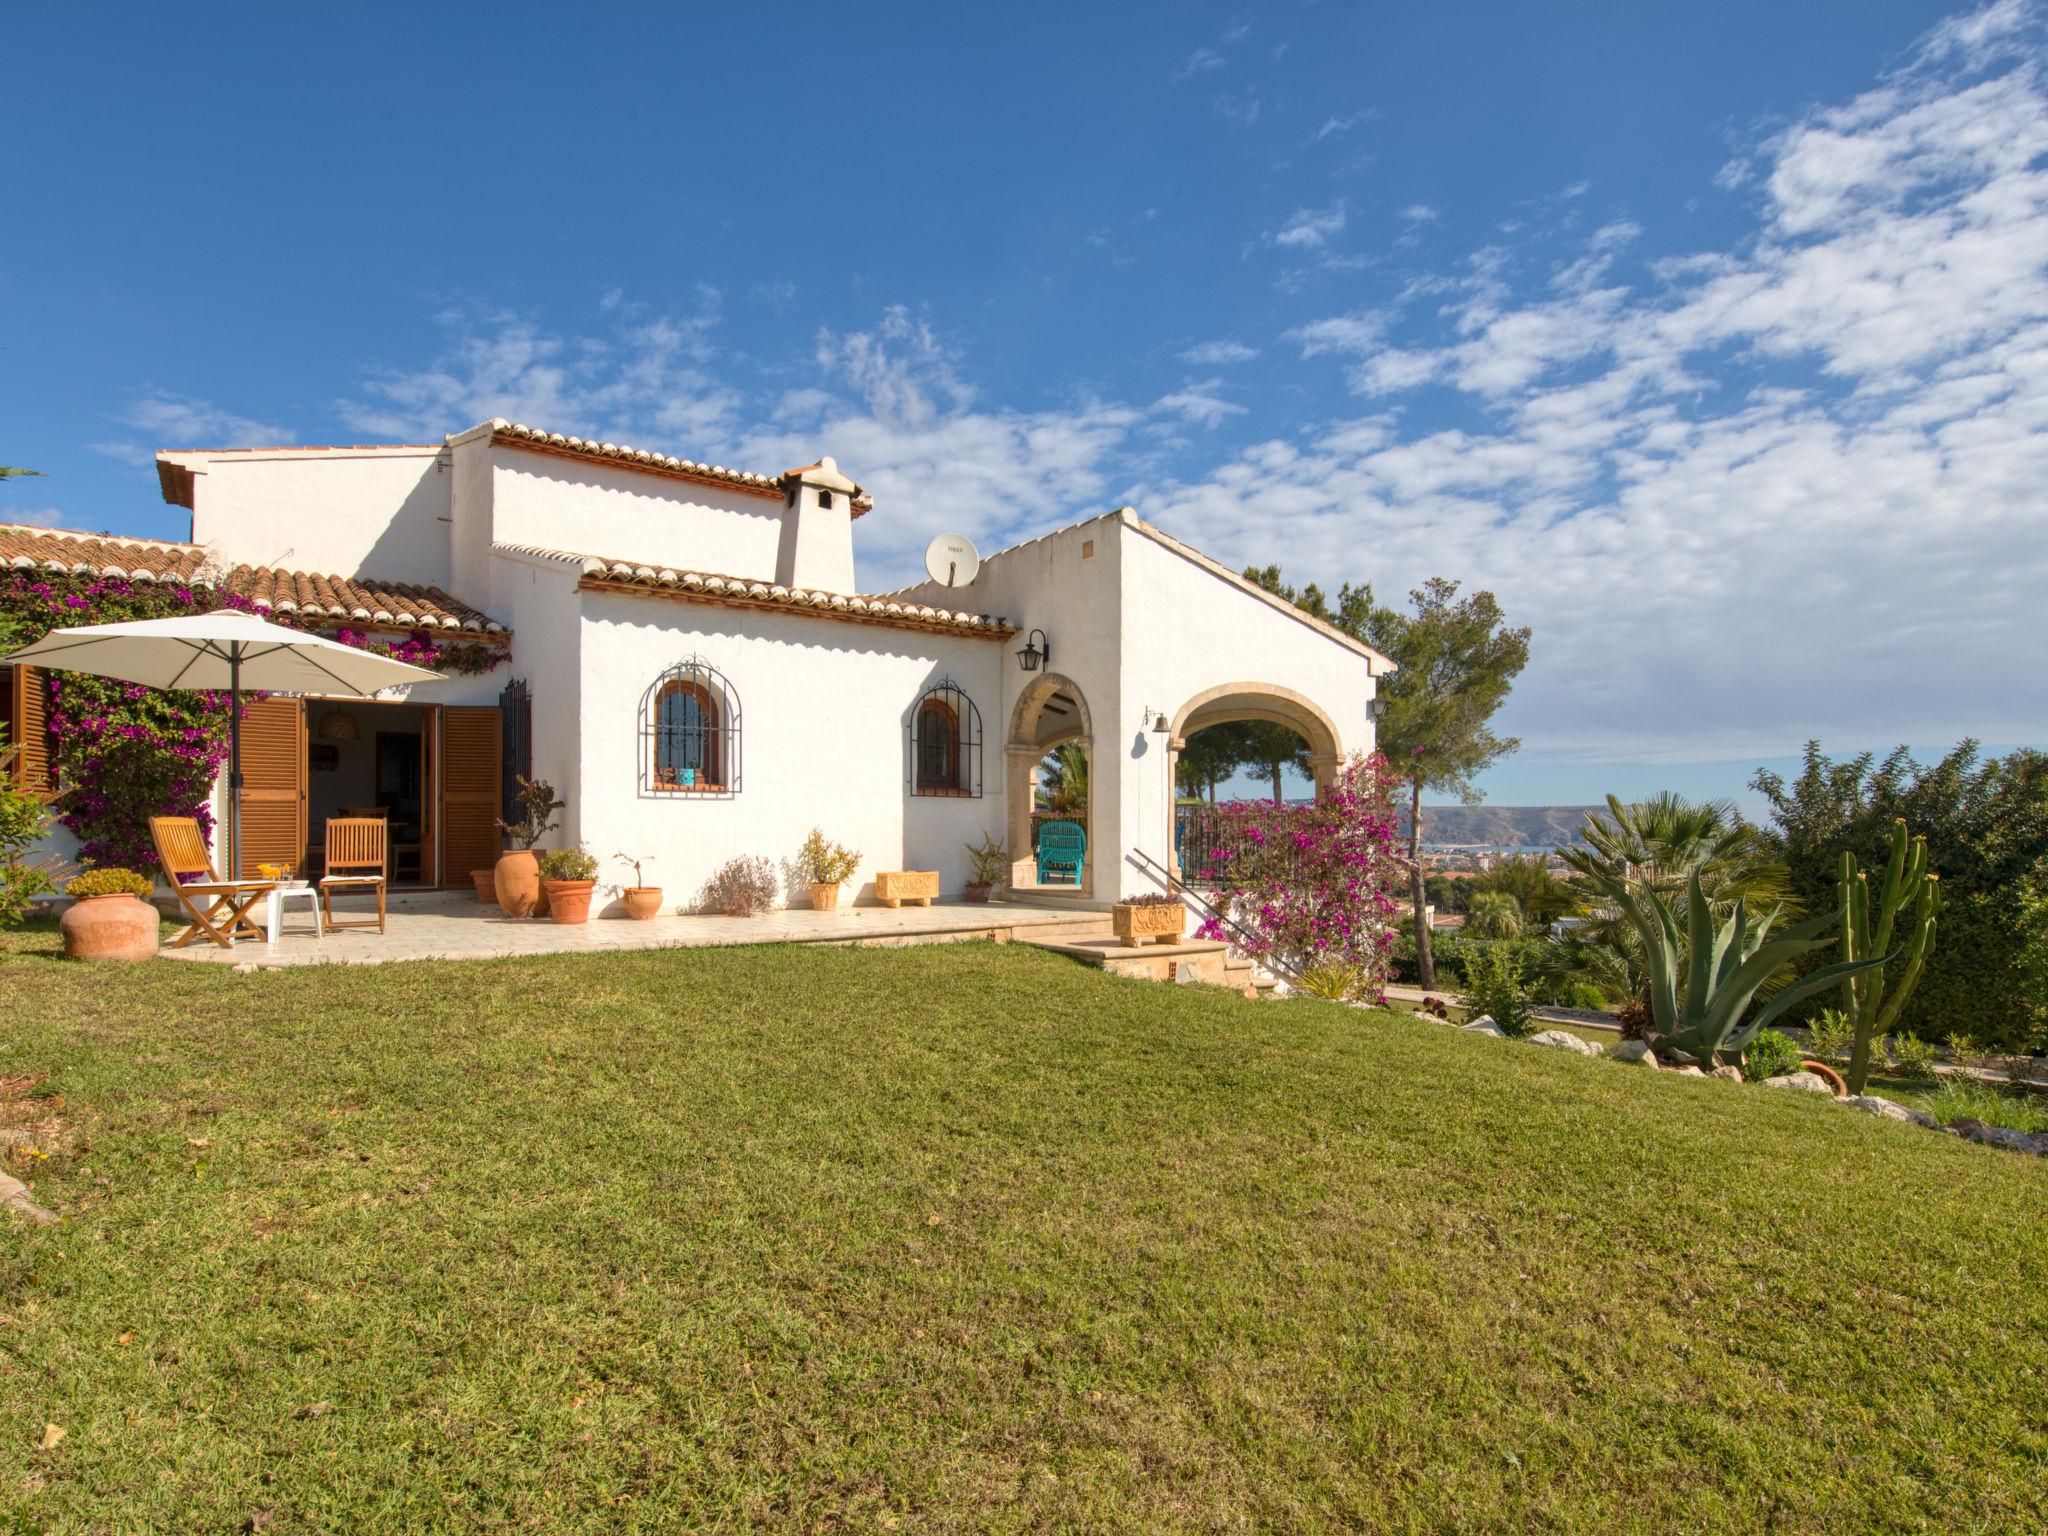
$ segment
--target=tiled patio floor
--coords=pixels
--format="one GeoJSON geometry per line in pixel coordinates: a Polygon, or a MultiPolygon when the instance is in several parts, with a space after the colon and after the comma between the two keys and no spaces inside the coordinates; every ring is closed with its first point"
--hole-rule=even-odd
{"type": "MultiPolygon", "coordinates": [[[[1069,905],[1013,903],[939,903],[929,908],[843,907],[836,911],[776,910],[754,918],[665,914],[643,922],[596,916],[583,925],[558,925],[546,919],[507,919],[498,909],[457,893],[392,898],[385,934],[354,928],[316,938],[303,906],[289,906],[276,943],[244,942],[227,951],[205,940],[163,955],[178,961],[266,967],[318,964],[372,964],[424,959],[462,959],[764,943],[911,943],[987,937],[1005,940],[1026,933],[1100,919],[1102,915],[1069,905]]],[[[359,916],[366,904],[357,899],[344,916],[359,916]]]]}

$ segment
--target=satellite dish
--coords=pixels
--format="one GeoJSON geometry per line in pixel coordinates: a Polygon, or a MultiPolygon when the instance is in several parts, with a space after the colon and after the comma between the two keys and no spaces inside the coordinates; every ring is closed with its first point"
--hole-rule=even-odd
{"type": "Polygon", "coordinates": [[[972,541],[962,534],[942,534],[933,540],[926,551],[925,562],[927,571],[933,581],[948,587],[966,586],[975,580],[981,560],[972,541]]]}

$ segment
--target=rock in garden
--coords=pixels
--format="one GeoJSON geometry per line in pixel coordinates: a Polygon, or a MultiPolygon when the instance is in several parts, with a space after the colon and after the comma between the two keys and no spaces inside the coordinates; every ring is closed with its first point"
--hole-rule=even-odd
{"type": "Polygon", "coordinates": [[[1466,1031],[1480,1033],[1499,1038],[1506,1038],[1505,1031],[1500,1028],[1490,1015],[1482,1015],[1462,1026],[1466,1031]]]}
{"type": "Polygon", "coordinates": [[[1823,1078],[1810,1072],[1800,1071],[1765,1079],[1763,1086],[1793,1089],[1797,1091],[1816,1093],[1832,1096],[1832,1090],[1823,1078]]]}
{"type": "Polygon", "coordinates": [[[1554,1029],[1539,1031],[1527,1037],[1527,1043],[1562,1049],[1581,1055],[1596,1056],[1603,1054],[1598,1046],[1566,1031],[1554,1029]]]}
{"type": "Polygon", "coordinates": [[[1658,1063],[1652,1046],[1646,1040],[1622,1040],[1606,1049],[1605,1053],[1608,1058],[1626,1063],[1647,1065],[1654,1068],[1658,1063]]]}
{"type": "Polygon", "coordinates": [[[2039,1154],[2048,1154],[2048,1136],[2032,1134],[2004,1127],[1993,1126],[1972,1118],[1963,1118],[1952,1122],[1951,1129],[1966,1139],[2009,1150],[2039,1154]]]}
{"type": "Polygon", "coordinates": [[[1704,1079],[1707,1075],[1699,1066],[1688,1064],[1667,1069],[1678,1075],[1682,1075],[1704,1079]]]}
{"type": "Polygon", "coordinates": [[[1938,1122],[1931,1116],[1878,1095],[1862,1095],[1845,1098],[1843,1102],[1867,1113],[1882,1117],[1915,1124],[1927,1128],[1938,1128],[1938,1122]]]}
{"type": "Polygon", "coordinates": [[[55,1214],[37,1204],[30,1195],[26,1185],[10,1175],[0,1173],[0,1210],[13,1209],[34,1222],[45,1225],[55,1223],[58,1219],[55,1214]]]}
{"type": "Polygon", "coordinates": [[[1723,1065],[1715,1068],[1710,1075],[1717,1079],[1738,1082],[1744,1081],[1740,1068],[1730,1065],[1723,1065]]]}

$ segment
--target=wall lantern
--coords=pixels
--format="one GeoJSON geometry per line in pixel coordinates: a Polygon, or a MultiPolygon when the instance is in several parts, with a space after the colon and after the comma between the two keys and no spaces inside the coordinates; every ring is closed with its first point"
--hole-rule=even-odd
{"type": "Polygon", "coordinates": [[[329,709],[320,716],[315,732],[317,739],[332,741],[354,741],[360,739],[360,728],[356,717],[346,710],[329,709]]]}
{"type": "Polygon", "coordinates": [[[1023,671],[1034,672],[1039,670],[1042,664],[1049,662],[1050,650],[1049,641],[1041,629],[1034,628],[1030,632],[1026,647],[1016,653],[1023,671]]]}
{"type": "Polygon", "coordinates": [[[1376,722],[1385,716],[1387,709],[1387,703],[1385,699],[1376,696],[1368,701],[1367,708],[1368,717],[1376,722]]]}

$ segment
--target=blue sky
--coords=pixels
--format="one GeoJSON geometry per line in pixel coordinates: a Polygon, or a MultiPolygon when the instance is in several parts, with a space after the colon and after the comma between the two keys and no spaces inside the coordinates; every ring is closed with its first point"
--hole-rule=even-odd
{"type": "Polygon", "coordinates": [[[831,451],[879,500],[861,527],[862,581],[880,589],[906,577],[933,532],[960,528],[991,548],[1126,501],[1219,556],[1396,594],[1435,573],[1490,587],[1535,634],[1535,659],[1502,722],[1528,744],[1486,787],[1502,803],[1593,799],[1607,789],[1730,793],[1814,734],[1832,748],[2042,740],[2043,485],[2048,485],[2048,100],[2041,15],[2013,0],[1980,10],[1859,0],[1855,4],[1037,7],[1009,21],[988,7],[351,8],[317,23],[286,8],[39,8],[14,19],[6,116],[11,216],[0,254],[0,459],[48,471],[0,490],[0,518],[182,537],[148,466],[157,447],[434,438],[494,415],[770,471],[831,451]]]}

